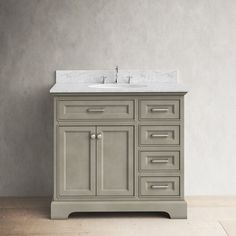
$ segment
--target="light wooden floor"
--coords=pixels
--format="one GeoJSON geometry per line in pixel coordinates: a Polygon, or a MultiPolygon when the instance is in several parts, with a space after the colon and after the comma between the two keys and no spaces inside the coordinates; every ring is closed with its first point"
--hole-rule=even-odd
{"type": "Polygon", "coordinates": [[[65,236],[63,235],[72,236],[123,236],[121,235],[134,236],[144,235],[147,236],[169,236],[176,235],[185,236],[236,236],[236,197],[193,197],[187,198],[188,204],[188,220],[169,220],[166,215],[153,213],[86,213],[72,215],[69,220],[49,220],[49,209],[50,199],[46,198],[0,198],[0,236],[14,235],[21,236],[29,235],[38,236],[65,236]]]}

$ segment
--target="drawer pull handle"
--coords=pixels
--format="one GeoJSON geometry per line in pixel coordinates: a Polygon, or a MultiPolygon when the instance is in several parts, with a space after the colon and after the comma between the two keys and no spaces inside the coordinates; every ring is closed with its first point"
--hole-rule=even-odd
{"type": "Polygon", "coordinates": [[[154,138],[166,138],[170,135],[166,134],[151,134],[151,137],[154,138]]]}
{"type": "Polygon", "coordinates": [[[98,133],[100,134],[97,134],[97,139],[102,139],[102,133],[98,133]]]}
{"type": "Polygon", "coordinates": [[[151,188],[154,189],[167,189],[168,187],[168,185],[151,185],[151,188]]]}
{"type": "Polygon", "coordinates": [[[95,138],[96,140],[96,134],[92,133],[90,136],[90,138],[94,140],[95,138]]]}
{"type": "Polygon", "coordinates": [[[151,112],[166,112],[170,109],[167,108],[151,108],[151,112]]]}
{"type": "Polygon", "coordinates": [[[86,112],[95,112],[100,113],[104,112],[104,109],[102,108],[90,108],[86,110],[88,111],[86,112]]]}
{"type": "Polygon", "coordinates": [[[156,159],[152,159],[151,162],[152,163],[168,163],[169,162],[168,159],[158,159],[160,160],[156,159]]]}

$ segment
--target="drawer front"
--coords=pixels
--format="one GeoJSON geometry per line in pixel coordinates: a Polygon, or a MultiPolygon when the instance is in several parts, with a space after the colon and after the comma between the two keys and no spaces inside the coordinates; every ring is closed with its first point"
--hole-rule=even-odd
{"type": "Polygon", "coordinates": [[[143,196],[179,196],[180,194],[180,177],[140,177],[140,195],[143,196]]]}
{"type": "Polygon", "coordinates": [[[140,144],[143,145],[179,145],[180,143],[180,126],[167,126],[164,125],[160,126],[140,126],[140,144]]]}
{"type": "Polygon", "coordinates": [[[58,100],[57,103],[57,116],[58,120],[91,120],[108,119],[106,120],[113,119],[134,119],[134,110],[133,112],[134,106],[133,101],[94,101],[82,100],[74,101],[62,100],[58,100]]]}
{"type": "Polygon", "coordinates": [[[142,119],[154,119],[152,120],[161,119],[180,119],[180,101],[178,100],[141,100],[139,104],[140,110],[139,118],[142,119]]]}
{"type": "Polygon", "coordinates": [[[139,168],[141,172],[160,171],[165,170],[163,171],[169,170],[178,171],[180,168],[180,155],[179,151],[141,151],[139,154],[139,168]]]}

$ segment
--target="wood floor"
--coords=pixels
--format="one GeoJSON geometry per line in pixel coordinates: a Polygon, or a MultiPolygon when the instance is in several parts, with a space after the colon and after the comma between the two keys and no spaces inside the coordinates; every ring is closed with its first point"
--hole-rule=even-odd
{"type": "Polygon", "coordinates": [[[188,206],[188,220],[170,220],[165,214],[149,213],[86,213],[74,214],[67,220],[49,220],[49,212],[50,198],[0,198],[0,236],[14,235],[21,236],[29,235],[38,236],[91,236],[120,236],[124,235],[131,236],[137,236],[141,235],[150,236],[169,236],[173,235],[188,236],[236,236],[236,197],[193,197],[187,198],[188,206]]]}

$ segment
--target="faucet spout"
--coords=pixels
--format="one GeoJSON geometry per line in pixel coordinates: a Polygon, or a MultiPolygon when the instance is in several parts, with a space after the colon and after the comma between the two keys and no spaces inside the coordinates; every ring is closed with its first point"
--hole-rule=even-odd
{"type": "Polygon", "coordinates": [[[115,83],[119,82],[118,81],[118,66],[116,66],[115,71],[115,83]]]}

